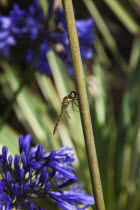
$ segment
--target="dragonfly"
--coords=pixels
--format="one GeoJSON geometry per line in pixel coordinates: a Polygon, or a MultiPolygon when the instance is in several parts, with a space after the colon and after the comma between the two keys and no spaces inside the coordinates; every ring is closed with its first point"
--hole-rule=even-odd
{"type": "Polygon", "coordinates": [[[73,110],[75,111],[73,105],[75,104],[78,108],[79,106],[76,102],[78,101],[77,94],[75,91],[71,91],[70,94],[64,97],[62,103],[61,111],[56,123],[53,131],[53,135],[55,134],[58,126],[61,120],[63,113],[65,112],[69,118],[70,118],[70,117],[66,109],[67,109],[68,105],[72,103],[73,110]]]}

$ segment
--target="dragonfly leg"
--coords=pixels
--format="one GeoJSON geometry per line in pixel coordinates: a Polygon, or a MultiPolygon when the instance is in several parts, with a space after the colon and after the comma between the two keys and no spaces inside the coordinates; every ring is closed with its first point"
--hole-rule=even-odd
{"type": "MultiPolygon", "coordinates": [[[[79,106],[75,101],[74,99],[73,102],[78,108],[79,106]]],[[[77,100],[76,99],[76,101],[77,101],[77,100]]]]}
{"type": "Polygon", "coordinates": [[[78,108],[79,106],[73,99],[72,104],[72,106],[73,110],[79,112],[79,111],[74,109],[74,103],[78,108]]]}
{"type": "Polygon", "coordinates": [[[69,118],[70,119],[71,119],[66,109],[65,110],[65,111],[67,115],[69,118]]]}

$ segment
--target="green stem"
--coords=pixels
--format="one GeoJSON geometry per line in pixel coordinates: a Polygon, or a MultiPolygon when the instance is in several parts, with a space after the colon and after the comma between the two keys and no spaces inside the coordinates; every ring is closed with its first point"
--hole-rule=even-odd
{"type": "Polygon", "coordinates": [[[93,192],[95,199],[95,205],[97,210],[105,210],[105,208],[101,184],[99,171],[97,158],[95,145],[94,140],[93,132],[92,128],[90,115],[88,101],[86,90],[85,80],[84,75],[81,58],[78,39],[77,34],[73,9],[72,0],[63,0],[63,3],[65,14],[67,26],[69,40],[72,59],[72,60],[75,76],[76,87],[78,96],[80,112],[83,130],[85,142],[87,153],[92,184],[93,192]]]}

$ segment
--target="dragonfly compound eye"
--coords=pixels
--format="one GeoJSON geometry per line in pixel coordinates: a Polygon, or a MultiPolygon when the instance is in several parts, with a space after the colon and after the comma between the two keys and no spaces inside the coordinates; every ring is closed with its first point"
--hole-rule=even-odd
{"type": "Polygon", "coordinates": [[[71,91],[70,94],[71,99],[72,98],[76,98],[77,96],[76,92],[75,91],[71,91]]]}

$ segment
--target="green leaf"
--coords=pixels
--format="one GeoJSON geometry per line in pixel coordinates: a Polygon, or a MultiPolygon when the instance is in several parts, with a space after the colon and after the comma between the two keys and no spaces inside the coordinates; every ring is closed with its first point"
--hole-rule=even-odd
{"type": "Polygon", "coordinates": [[[122,55],[119,50],[117,46],[116,42],[114,38],[111,34],[107,26],[96,6],[94,2],[90,0],[83,0],[83,1],[92,17],[93,17],[93,19],[96,24],[96,26],[102,35],[114,57],[114,58],[118,63],[120,67],[125,73],[126,75],[128,72],[128,66],[122,55]]]}
{"type": "Polygon", "coordinates": [[[140,32],[140,27],[138,23],[136,21],[132,16],[128,10],[127,12],[125,5],[123,6],[121,2],[114,0],[104,0],[104,1],[110,8],[115,14],[128,30],[131,33],[136,35],[137,34],[140,32]]]}
{"type": "Polygon", "coordinates": [[[19,134],[11,127],[9,125],[5,124],[0,131],[0,146],[2,149],[2,146],[7,146],[9,153],[9,154],[16,155],[14,154],[19,154],[19,150],[18,143],[19,134]]]}

